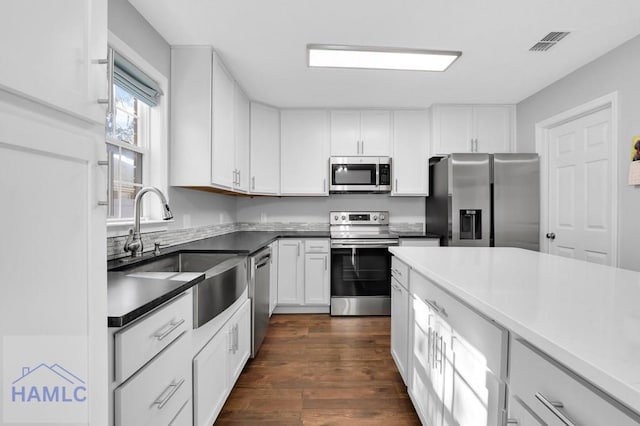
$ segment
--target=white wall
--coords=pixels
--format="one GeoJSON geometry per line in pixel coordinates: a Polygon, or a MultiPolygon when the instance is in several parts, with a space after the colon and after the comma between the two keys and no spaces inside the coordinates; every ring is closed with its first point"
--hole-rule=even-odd
{"type": "Polygon", "coordinates": [[[327,197],[284,197],[280,198],[272,197],[239,198],[237,202],[237,221],[242,222],[260,222],[261,214],[266,214],[266,222],[292,222],[329,223],[329,211],[352,210],[389,210],[391,223],[424,223],[425,197],[392,197],[380,194],[338,194],[327,197]]]}
{"type": "Polygon", "coordinates": [[[570,109],[607,94],[618,91],[618,123],[618,174],[619,224],[618,234],[619,246],[619,266],[627,269],[640,270],[638,253],[640,249],[640,228],[637,224],[637,218],[640,213],[640,187],[628,186],[626,182],[629,166],[632,136],[640,134],[640,78],[638,74],[640,67],[640,35],[519,103],[517,107],[517,145],[520,152],[535,151],[535,124],[559,113],[570,109]]]}

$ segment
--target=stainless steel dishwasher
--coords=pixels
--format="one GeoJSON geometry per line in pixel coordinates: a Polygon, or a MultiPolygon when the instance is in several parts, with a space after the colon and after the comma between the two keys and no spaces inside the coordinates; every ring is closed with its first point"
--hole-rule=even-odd
{"type": "Polygon", "coordinates": [[[250,265],[249,296],[252,301],[252,359],[256,356],[265,337],[269,321],[270,283],[270,268],[271,248],[268,247],[249,257],[250,265]]]}

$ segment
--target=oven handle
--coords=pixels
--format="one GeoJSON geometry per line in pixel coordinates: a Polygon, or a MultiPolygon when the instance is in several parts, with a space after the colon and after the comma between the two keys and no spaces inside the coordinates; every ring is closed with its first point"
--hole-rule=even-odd
{"type": "Polygon", "coordinates": [[[331,248],[386,248],[399,245],[397,242],[351,242],[349,243],[331,243],[331,248]]]}

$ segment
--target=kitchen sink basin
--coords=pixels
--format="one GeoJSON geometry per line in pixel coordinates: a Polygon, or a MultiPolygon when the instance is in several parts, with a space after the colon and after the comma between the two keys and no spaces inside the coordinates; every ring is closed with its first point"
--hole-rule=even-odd
{"type": "Polygon", "coordinates": [[[194,329],[202,326],[236,301],[248,286],[247,259],[246,255],[211,253],[176,253],[129,267],[117,269],[131,277],[154,279],[174,279],[179,280],[191,274],[186,273],[205,273],[205,279],[196,284],[193,288],[193,297],[194,329]]]}

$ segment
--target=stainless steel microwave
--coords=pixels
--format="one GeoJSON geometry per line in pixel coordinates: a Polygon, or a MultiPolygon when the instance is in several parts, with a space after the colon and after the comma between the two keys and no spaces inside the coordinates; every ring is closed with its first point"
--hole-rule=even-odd
{"type": "Polygon", "coordinates": [[[330,157],[330,181],[329,192],[334,193],[359,192],[378,193],[391,192],[391,158],[387,157],[366,157],[330,157]]]}

